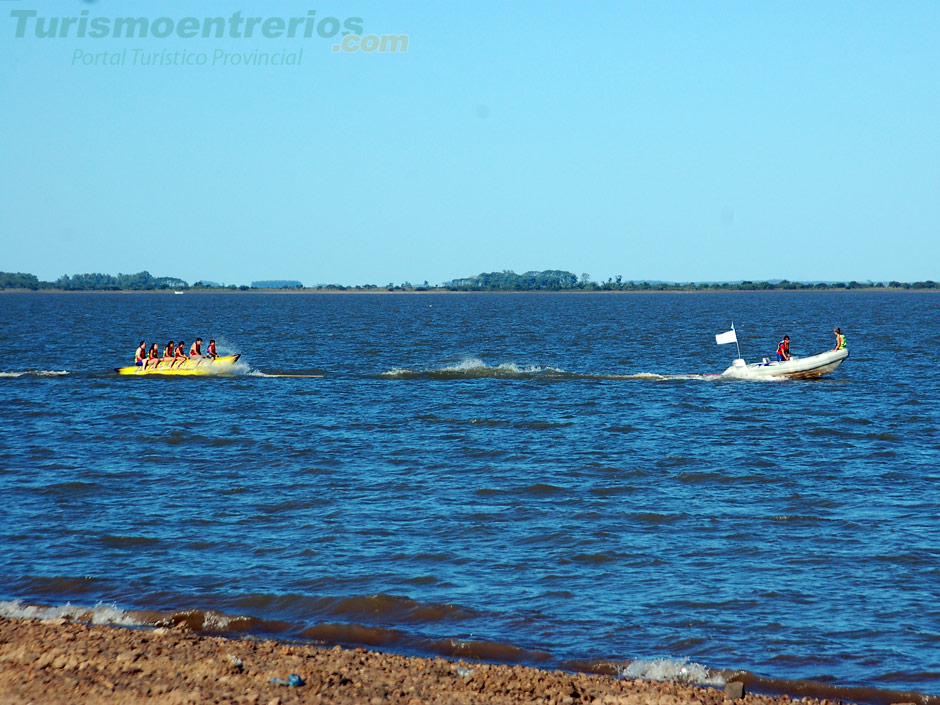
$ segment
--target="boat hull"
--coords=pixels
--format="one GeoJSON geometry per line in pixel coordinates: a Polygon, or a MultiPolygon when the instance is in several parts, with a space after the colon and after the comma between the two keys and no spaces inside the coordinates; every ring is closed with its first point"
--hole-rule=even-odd
{"type": "Polygon", "coordinates": [[[739,379],[770,379],[774,378],[795,379],[811,379],[821,377],[834,371],[849,355],[847,348],[822,353],[811,357],[792,359],[788,361],[771,361],[759,363],[744,364],[742,360],[738,360],[721,375],[724,377],[739,379]]]}
{"type": "Polygon", "coordinates": [[[114,369],[120,375],[155,375],[178,376],[204,376],[231,373],[233,365],[239,359],[240,355],[218,357],[214,359],[208,358],[188,358],[187,360],[175,363],[162,361],[156,366],[144,367],[134,365],[114,369]]]}

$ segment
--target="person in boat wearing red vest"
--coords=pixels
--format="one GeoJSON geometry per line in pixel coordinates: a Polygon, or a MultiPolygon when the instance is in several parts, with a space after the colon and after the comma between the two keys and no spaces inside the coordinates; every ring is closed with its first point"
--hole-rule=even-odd
{"type": "Polygon", "coordinates": [[[195,364],[198,365],[202,362],[203,358],[201,350],[202,338],[200,337],[192,344],[190,348],[189,355],[190,359],[195,360],[195,364]]]}
{"type": "Polygon", "coordinates": [[[145,371],[149,367],[157,367],[159,363],[158,352],[158,347],[156,343],[153,343],[150,349],[146,360],[144,366],[145,371]]]}
{"type": "Polygon", "coordinates": [[[206,357],[215,360],[218,356],[216,350],[216,345],[214,340],[210,340],[207,349],[206,357]]]}
{"type": "Polygon", "coordinates": [[[777,351],[776,353],[778,361],[787,361],[791,359],[790,350],[790,340],[789,335],[785,335],[778,345],[777,351]]]}
{"type": "Polygon", "coordinates": [[[185,353],[185,343],[181,340],[176,346],[174,350],[174,362],[171,368],[178,362],[182,365],[182,362],[189,359],[185,353]]]}
{"type": "Polygon", "coordinates": [[[135,353],[135,366],[145,366],[147,353],[146,346],[146,341],[141,341],[135,353]]]}

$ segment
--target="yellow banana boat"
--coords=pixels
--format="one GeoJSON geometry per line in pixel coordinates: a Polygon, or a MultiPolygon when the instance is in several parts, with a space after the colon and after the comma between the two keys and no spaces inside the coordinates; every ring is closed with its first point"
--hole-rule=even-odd
{"type": "Polygon", "coordinates": [[[241,355],[232,355],[213,358],[191,358],[181,361],[160,361],[157,365],[141,366],[133,365],[114,369],[120,375],[165,375],[194,376],[211,375],[231,373],[233,366],[241,355]]]}

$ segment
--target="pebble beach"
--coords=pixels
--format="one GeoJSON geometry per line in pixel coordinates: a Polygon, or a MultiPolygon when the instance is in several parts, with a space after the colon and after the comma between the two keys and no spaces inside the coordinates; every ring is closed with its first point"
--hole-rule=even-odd
{"type": "MultiPolygon", "coordinates": [[[[546,670],[529,667],[412,657],[359,649],[327,648],[265,640],[239,640],[197,634],[185,628],[134,629],[81,624],[64,620],[0,619],[0,702],[6,705],[83,703],[87,705],[153,703],[176,705],[211,703],[237,703],[273,705],[296,703],[401,704],[405,705],[485,703],[511,705],[519,703],[621,705],[775,705],[796,702],[789,697],[736,692],[742,686],[732,682],[725,689],[546,670]]],[[[810,705],[831,705],[834,701],[805,698],[798,701],[810,705]]]]}

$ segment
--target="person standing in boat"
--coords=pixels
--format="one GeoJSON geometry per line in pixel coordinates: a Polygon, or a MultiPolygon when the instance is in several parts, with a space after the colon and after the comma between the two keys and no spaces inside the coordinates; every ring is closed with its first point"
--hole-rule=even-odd
{"type": "Polygon", "coordinates": [[[778,361],[788,361],[791,359],[790,350],[790,339],[789,335],[785,335],[783,339],[779,342],[776,354],[778,361]]]}
{"type": "Polygon", "coordinates": [[[147,354],[146,347],[146,341],[141,341],[135,353],[135,366],[145,366],[146,358],[147,354]]]}
{"type": "Polygon", "coordinates": [[[833,351],[847,348],[847,343],[846,338],[841,332],[840,328],[838,326],[833,330],[836,337],[836,346],[832,349],[833,351]]]}
{"type": "Polygon", "coordinates": [[[215,360],[218,356],[216,350],[216,344],[214,339],[209,341],[207,349],[206,357],[215,360]]]}

